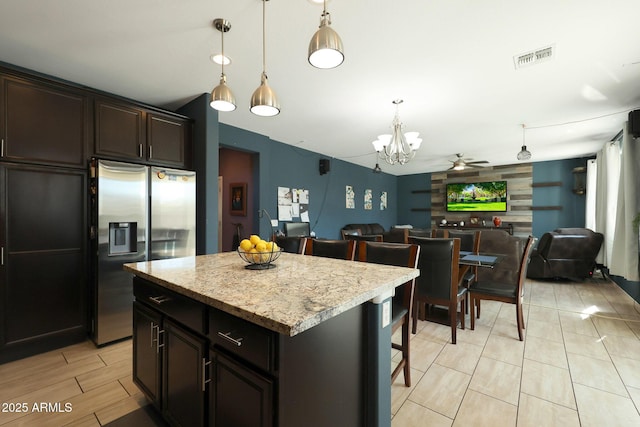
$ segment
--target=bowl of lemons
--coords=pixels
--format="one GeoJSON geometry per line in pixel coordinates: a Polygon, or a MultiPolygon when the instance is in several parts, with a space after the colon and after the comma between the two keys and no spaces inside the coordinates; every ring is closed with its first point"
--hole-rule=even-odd
{"type": "Polygon", "coordinates": [[[272,263],[280,256],[282,251],[275,242],[262,240],[258,235],[251,235],[249,239],[244,239],[241,241],[237,251],[241,259],[248,263],[244,268],[257,270],[264,269],[275,268],[275,264],[272,263]]]}

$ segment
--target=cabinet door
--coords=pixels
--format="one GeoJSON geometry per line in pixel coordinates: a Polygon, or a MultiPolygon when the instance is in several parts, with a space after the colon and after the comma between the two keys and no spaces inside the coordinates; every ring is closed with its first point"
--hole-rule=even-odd
{"type": "Polygon", "coordinates": [[[190,133],[191,123],[187,120],[177,118],[153,113],[147,113],[147,134],[148,158],[151,163],[172,166],[187,169],[190,167],[190,133]]]}
{"type": "Polygon", "coordinates": [[[272,380],[249,368],[240,362],[226,356],[219,352],[214,350],[211,354],[213,370],[213,383],[210,394],[210,425],[217,427],[233,426],[238,427],[270,427],[274,425],[273,416],[273,408],[274,404],[273,395],[274,388],[272,380]]]}
{"type": "Polygon", "coordinates": [[[0,104],[2,151],[2,158],[7,160],[85,168],[86,164],[89,131],[87,98],[80,93],[55,85],[49,85],[33,81],[5,77],[0,79],[0,104]]]}
{"type": "Polygon", "coordinates": [[[97,155],[124,159],[143,160],[147,157],[144,137],[145,133],[144,111],[133,106],[100,99],[96,99],[95,104],[95,151],[97,155]]]}
{"type": "Polygon", "coordinates": [[[161,401],[160,397],[161,387],[161,364],[162,344],[159,340],[161,339],[161,314],[136,301],[133,304],[133,380],[141,389],[156,407],[160,408],[161,401]]]}
{"type": "Polygon", "coordinates": [[[162,412],[164,416],[172,425],[190,427],[205,426],[205,391],[207,387],[208,380],[207,376],[209,363],[206,355],[207,343],[205,339],[189,332],[170,320],[164,320],[164,348],[163,373],[163,395],[162,412]]]}
{"type": "Polygon", "coordinates": [[[0,280],[0,363],[86,339],[86,228],[86,171],[50,167],[6,164],[0,167],[0,208],[2,235],[2,258],[0,280]]]}

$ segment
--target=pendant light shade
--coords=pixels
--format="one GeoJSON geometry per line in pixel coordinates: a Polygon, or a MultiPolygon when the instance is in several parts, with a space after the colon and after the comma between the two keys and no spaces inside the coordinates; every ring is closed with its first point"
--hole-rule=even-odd
{"type": "Polygon", "coordinates": [[[310,41],[308,53],[308,60],[310,64],[317,68],[324,69],[328,69],[337,67],[344,61],[343,46],[342,42],[338,34],[330,27],[331,23],[330,15],[326,10],[326,2],[325,0],[319,28],[310,41]]]}
{"type": "Polygon", "coordinates": [[[261,76],[261,84],[254,92],[251,98],[251,104],[250,111],[255,114],[261,116],[274,116],[280,113],[280,107],[275,93],[268,84],[266,70],[266,46],[265,35],[266,20],[265,5],[268,0],[262,0],[263,4],[263,70],[261,76]]]}
{"type": "Polygon", "coordinates": [[[524,161],[524,160],[528,160],[532,157],[531,152],[528,151],[526,146],[525,143],[525,126],[526,125],[522,124],[523,132],[523,144],[521,148],[521,150],[517,155],[517,160],[524,161]]]}
{"type": "Polygon", "coordinates": [[[261,78],[261,84],[254,92],[251,98],[251,106],[250,111],[255,114],[261,116],[276,116],[280,111],[280,107],[276,97],[275,93],[268,84],[266,73],[263,72],[261,78]]]}
{"type": "MultiPolygon", "coordinates": [[[[224,59],[221,64],[222,69],[220,81],[219,85],[214,88],[211,94],[210,106],[216,110],[226,112],[236,110],[236,103],[235,98],[231,90],[226,83],[226,76],[224,72],[224,59]]],[[[222,58],[225,59],[224,50],[224,33],[229,31],[231,27],[229,21],[218,18],[213,21],[214,27],[222,33],[222,58]]]]}
{"type": "Polygon", "coordinates": [[[220,84],[213,89],[211,96],[210,106],[216,110],[225,112],[232,111],[236,109],[236,103],[235,98],[231,90],[226,83],[226,77],[223,73],[220,80],[220,84]]]}

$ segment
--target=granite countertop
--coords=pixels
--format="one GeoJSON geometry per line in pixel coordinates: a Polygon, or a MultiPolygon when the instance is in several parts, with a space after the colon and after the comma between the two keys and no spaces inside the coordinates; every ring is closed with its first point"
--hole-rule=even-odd
{"type": "Polygon", "coordinates": [[[140,277],[243,319],[284,335],[293,336],[306,330],[351,308],[390,292],[396,287],[419,275],[419,270],[415,269],[286,253],[282,253],[275,262],[276,268],[265,270],[250,270],[243,268],[246,264],[235,251],[218,254],[126,264],[123,268],[140,277]]]}

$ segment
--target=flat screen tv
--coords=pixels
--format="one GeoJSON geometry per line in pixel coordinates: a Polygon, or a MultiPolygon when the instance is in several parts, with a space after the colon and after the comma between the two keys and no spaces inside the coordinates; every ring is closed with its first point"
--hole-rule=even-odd
{"type": "Polygon", "coordinates": [[[447,192],[446,209],[449,212],[505,212],[507,209],[507,181],[488,181],[486,182],[462,183],[447,183],[446,188],[447,192]]]}

